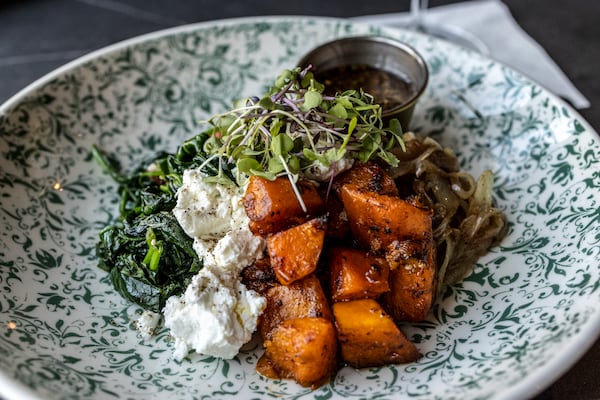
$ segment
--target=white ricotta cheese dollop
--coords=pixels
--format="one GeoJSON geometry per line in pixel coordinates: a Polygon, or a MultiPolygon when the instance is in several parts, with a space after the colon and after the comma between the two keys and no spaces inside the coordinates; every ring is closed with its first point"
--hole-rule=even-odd
{"type": "Polygon", "coordinates": [[[145,340],[149,339],[153,335],[155,330],[158,326],[160,322],[161,314],[149,310],[145,310],[141,315],[135,322],[135,326],[145,340]]]}
{"type": "Polygon", "coordinates": [[[189,170],[184,172],[182,185],[177,194],[177,203],[173,213],[186,233],[194,239],[194,249],[204,263],[203,269],[195,276],[183,295],[169,298],[163,311],[164,322],[175,342],[174,358],[180,360],[193,350],[199,353],[227,359],[234,357],[244,343],[249,342],[256,327],[257,321],[265,306],[265,299],[242,284],[239,275],[242,269],[262,257],[265,247],[265,239],[253,235],[248,228],[249,220],[241,203],[244,190],[233,185],[224,185],[207,181],[199,170],[189,170]]]}
{"type": "Polygon", "coordinates": [[[184,231],[192,238],[220,238],[234,226],[238,225],[248,219],[240,202],[244,191],[234,185],[219,184],[207,181],[198,168],[184,171],[182,184],[177,194],[177,202],[173,210],[174,214],[184,231]]]}
{"type": "Polygon", "coordinates": [[[263,310],[265,305],[265,299],[253,291],[249,290],[235,277],[225,274],[219,276],[213,273],[209,268],[204,268],[197,274],[181,297],[174,296],[168,299],[164,308],[165,326],[170,329],[171,334],[175,342],[173,357],[177,360],[181,360],[192,350],[202,354],[228,359],[233,358],[242,346],[250,340],[257,325],[257,318],[263,310]]]}

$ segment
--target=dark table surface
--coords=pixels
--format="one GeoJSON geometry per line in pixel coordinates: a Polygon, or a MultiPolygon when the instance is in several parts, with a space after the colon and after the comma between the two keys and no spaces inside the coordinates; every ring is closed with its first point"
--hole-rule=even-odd
{"type": "MultiPolygon", "coordinates": [[[[312,0],[292,1],[270,0],[198,0],[189,2],[160,0],[20,0],[12,1],[0,0],[0,104],[28,84],[59,66],[89,52],[124,39],[157,30],[183,24],[225,18],[256,15],[316,15],[344,17],[407,11],[410,0],[385,1],[379,0],[312,0]]],[[[514,17],[524,30],[540,43],[590,102],[592,107],[578,111],[596,130],[600,132],[600,80],[597,75],[600,58],[600,2],[585,0],[504,0],[514,17]]],[[[596,342],[578,363],[571,367],[564,375],[536,397],[537,400],[563,399],[600,399],[600,342],[596,342]]],[[[453,1],[431,0],[430,6],[446,4],[453,1]]]]}

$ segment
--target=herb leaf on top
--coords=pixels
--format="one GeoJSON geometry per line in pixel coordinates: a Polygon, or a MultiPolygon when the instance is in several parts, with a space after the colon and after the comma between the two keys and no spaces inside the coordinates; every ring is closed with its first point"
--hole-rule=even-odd
{"type": "MultiPolygon", "coordinates": [[[[284,70],[264,98],[252,97],[239,101],[233,109],[214,116],[207,121],[213,127],[204,146],[206,153],[236,166],[236,180],[239,185],[249,176],[259,176],[271,180],[281,176],[287,176],[295,189],[298,179],[317,170],[326,171],[325,176],[330,179],[342,170],[341,164],[349,166],[353,160],[365,161],[379,159],[394,167],[399,162],[390,149],[403,147],[401,126],[396,119],[385,125],[381,116],[382,110],[380,105],[375,103],[371,95],[362,91],[349,90],[330,96],[324,95],[324,86],[316,81],[310,67],[304,69],[298,68],[292,70],[284,70]]],[[[298,199],[303,207],[302,200],[297,191],[298,199]]]]}

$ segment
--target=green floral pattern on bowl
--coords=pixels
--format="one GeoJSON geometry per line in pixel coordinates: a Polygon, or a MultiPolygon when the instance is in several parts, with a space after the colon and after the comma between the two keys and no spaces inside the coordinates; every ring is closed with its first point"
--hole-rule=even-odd
{"type": "Polygon", "coordinates": [[[353,398],[484,399],[532,396],[567,369],[594,342],[600,328],[600,146],[597,134],[568,106],[521,75],[482,56],[426,36],[335,19],[270,17],[229,20],[187,26],[142,37],[101,50],[70,64],[31,86],[0,108],[0,381],[15,398],[17,393],[45,399],[256,398],[332,399],[353,398]],[[262,92],[282,69],[292,67],[307,50],[331,38],[362,34],[383,35],[413,44],[430,65],[430,85],[415,112],[413,128],[454,148],[464,168],[476,175],[488,167],[496,173],[495,197],[511,223],[508,237],[477,264],[473,273],[462,283],[449,289],[426,321],[402,327],[424,355],[417,363],[362,370],[342,369],[332,383],[312,392],[291,382],[267,380],[253,371],[261,350],[258,342],[249,343],[233,361],[195,355],[180,363],[171,360],[172,344],[165,329],[153,339],[144,341],[131,326],[141,311],[115,294],[105,274],[96,267],[95,246],[98,231],[117,216],[116,186],[91,159],[90,148],[95,143],[118,156],[125,170],[160,150],[172,151],[184,139],[202,130],[200,120],[229,107],[233,99],[262,92]]]}

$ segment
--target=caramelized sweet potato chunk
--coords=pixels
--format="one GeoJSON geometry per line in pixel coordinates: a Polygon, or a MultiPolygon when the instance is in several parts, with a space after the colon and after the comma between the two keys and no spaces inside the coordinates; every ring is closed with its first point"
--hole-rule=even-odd
{"type": "Polygon", "coordinates": [[[410,362],[417,360],[420,355],[414,344],[410,342],[397,326],[392,319],[374,299],[362,299],[353,301],[333,303],[333,311],[341,353],[342,360],[355,368],[371,367],[410,362]]]}
{"type": "Polygon", "coordinates": [[[326,198],[323,187],[319,189],[307,182],[299,182],[308,212],[303,211],[287,177],[273,181],[252,177],[243,200],[253,233],[266,237],[268,258],[243,270],[242,279],[247,286],[260,292],[268,302],[257,324],[266,351],[257,363],[257,371],[267,377],[277,379],[292,379],[301,385],[316,388],[330,380],[336,372],[338,356],[349,365],[357,368],[372,367],[416,361],[421,355],[396,324],[397,321],[415,321],[424,319],[433,304],[437,280],[432,224],[432,210],[423,207],[415,200],[401,200],[394,180],[375,163],[360,163],[335,178],[331,195],[326,198]],[[327,263],[319,263],[323,251],[327,251],[327,263]],[[346,241],[362,248],[342,247],[346,241]]]}
{"type": "Polygon", "coordinates": [[[344,184],[341,189],[341,198],[347,213],[351,230],[358,243],[365,248],[375,252],[385,252],[392,243],[409,239],[414,241],[431,240],[432,236],[432,210],[418,207],[398,197],[383,195],[365,190],[354,184],[344,184]]]}
{"type": "Polygon", "coordinates": [[[304,212],[287,177],[280,177],[272,181],[256,176],[251,176],[243,200],[243,205],[250,220],[250,230],[255,234],[266,236],[271,233],[277,232],[288,227],[302,223],[320,214],[324,204],[316,186],[306,181],[299,181],[297,184],[307,210],[304,212]]]}
{"type": "Polygon", "coordinates": [[[397,262],[397,267],[391,271],[389,279],[390,291],[384,294],[381,299],[383,305],[396,321],[421,321],[426,317],[434,302],[437,289],[437,270],[434,244],[433,240],[416,243],[397,243],[398,247],[396,247],[387,254],[396,256],[392,262],[397,262]]]}
{"type": "Polygon", "coordinates": [[[258,327],[264,341],[269,338],[273,330],[285,320],[307,317],[319,317],[332,320],[332,315],[329,303],[318,278],[314,274],[286,286],[284,285],[276,285],[272,287],[264,294],[267,300],[265,309],[259,320],[258,327]]]}
{"type": "Polygon", "coordinates": [[[282,322],[273,332],[270,338],[264,342],[265,351],[257,366],[257,371],[269,377],[277,377],[281,379],[293,379],[302,386],[316,388],[329,381],[336,371],[337,359],[337,344],[336,333],[333,323],[329,320],[321,318],[298,318],[282,322]]]}
{"type": "Polygon", "coordinates": [[[338,175],[334,181],[333,187],[336,193],[340,196],[341,187],[346,184],[354,184],[360,189],[375,193],[394,196],[398,196],[398,189],[393,179],[385,171],[380,165],[371,162],[365,163],[355,163],[352,168],[338,175]]]}
{"type": "Polygon", "coordinates": [[[331,273],[331,297],[334,302],[360,299],[365,298],[376,298],[380,295],[390,290],[388,282],[389,272],[389,267],[386,261],[371,255],[364,250],[337,247],[330,250],[328,261],[331,273]]]}
{"type": "Polygon", "coordinates": [[[316,269],[323,247],[327,225],[326,218],[320,217],[276,233],[267,238],[267,248],[271,262],[271,265],[279,282],[286,285],[303,278],[314,272],[316,269]]]}

